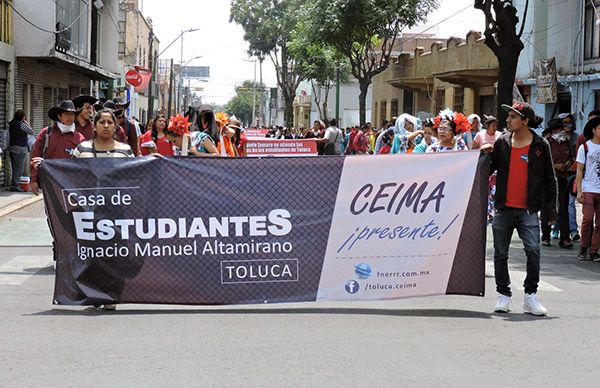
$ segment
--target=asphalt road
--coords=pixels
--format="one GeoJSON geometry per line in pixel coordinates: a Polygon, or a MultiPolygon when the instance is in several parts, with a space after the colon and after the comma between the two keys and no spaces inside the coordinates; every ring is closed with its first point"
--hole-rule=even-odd
{"type": "MultiPolygon", "coordinates": [[[[123,305],[115,312],[103,312],[90,308],[59,307],[51,305],[54,274],[51,268],[51,252],[42,204],[38,203],[0,219],[0,387],[189,386],[261,387],[350,386],[448,386],[471,387],[493,386],[596,387],[600,378],[599,358],[600,300],[600,263],[577,262],[575,252],[554,247],[543,248],[540,299],[550,312],[548,317],[535,317],[521,313],[522,288],[515,292],[511,314],[496,314],[492,312],[496,296],[490,264],[484,298],[447,296],[364,303],[317,303],[214,307],[123,305]]],[[[524,258],[521,244],[515,239],[511,267],[514,284],[523,276],[524,258]]],[[[488,242],[488,265],[492,246],[488,242]]]]}

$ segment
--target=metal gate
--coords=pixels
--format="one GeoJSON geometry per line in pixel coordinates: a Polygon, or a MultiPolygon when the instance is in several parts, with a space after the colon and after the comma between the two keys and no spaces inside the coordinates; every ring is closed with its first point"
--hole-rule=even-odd
{"type": "Polygon", "coordinates": [[[8,145],[8,127],[6,118],[6,91],[7,81],[8,63],[0,61],[0,147],[2,150],[2,154],[0,162],[0,188],[8,186],[7,181],[5,179],[8,175],[10,168],[9,152],[7,151],[8,145]]]}

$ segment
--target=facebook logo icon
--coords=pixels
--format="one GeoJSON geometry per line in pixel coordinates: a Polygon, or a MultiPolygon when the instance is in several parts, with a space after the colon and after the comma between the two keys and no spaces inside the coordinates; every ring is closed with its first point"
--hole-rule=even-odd
{"type": "Polygon", "coordinates": [[[349,280],[345,285],[345,289],[347,293],[351,294],[355,294],[359,291],[360,287],[360,286],[358,282],[354,280],[349,280]]]}

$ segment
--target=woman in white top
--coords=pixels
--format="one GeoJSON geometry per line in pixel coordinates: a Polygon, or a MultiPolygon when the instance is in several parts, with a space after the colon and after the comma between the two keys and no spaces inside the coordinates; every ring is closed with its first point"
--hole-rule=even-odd
{"type": "Polygon", "coordinates": [[[102,109],[96,114],[94,122],[94,129],[96,136],[91,140],[85,141],[79,144],[73,153],[73,158],[118,157],[134,157],[131,147],[114,139],[116,128],[117,118],[111,109],[102,109]]]}

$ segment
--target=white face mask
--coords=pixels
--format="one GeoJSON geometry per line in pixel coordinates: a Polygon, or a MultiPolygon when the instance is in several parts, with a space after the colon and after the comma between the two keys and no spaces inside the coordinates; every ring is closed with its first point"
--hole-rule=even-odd
{"type": "Polygon", "coordinates": [[[561,132],[553,134],[552,133],[552,138],[553,138],[558,142],[562,142],[568,139],[564,131],[561,131],[561,132]]]}
{"type": "Polygon", "coordinates": [[[63,124],[59,122],[57,122],[57,125],[59,129],[63,134],[76,131],[75,130],[75,125],[73,122],[73,124],[68,126],[63,124]]]}

